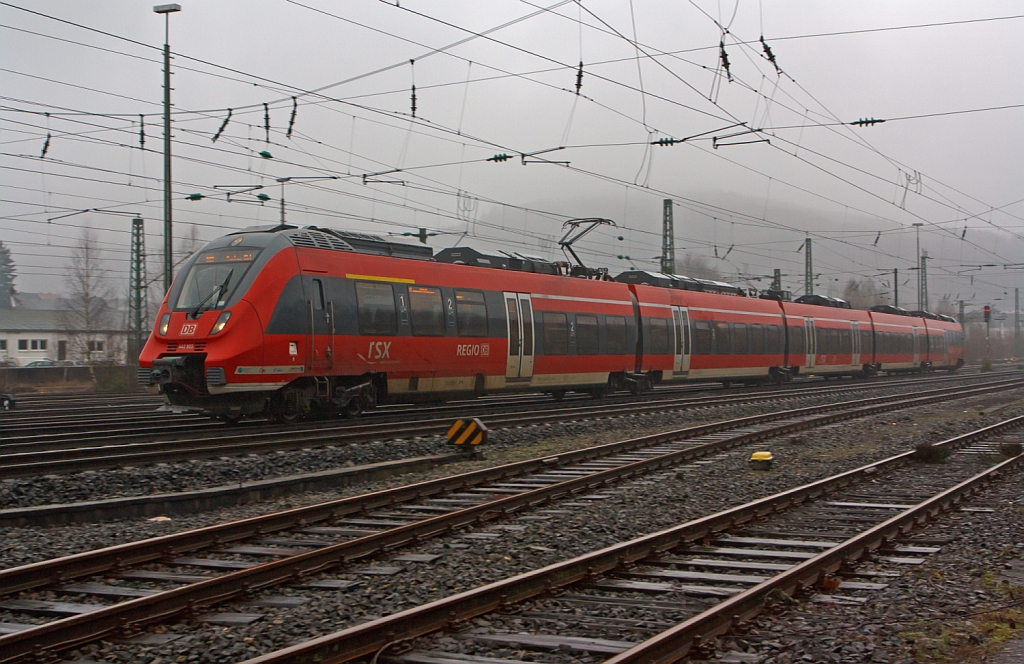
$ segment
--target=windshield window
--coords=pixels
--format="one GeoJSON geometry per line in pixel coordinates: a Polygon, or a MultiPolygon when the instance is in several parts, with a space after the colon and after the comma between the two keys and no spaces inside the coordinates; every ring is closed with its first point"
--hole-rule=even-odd
{"type": "Polygon", "coordinates": [[[214,308],[223,307],[252,264],[260,253],[259,249],[236,248],[205,251],[196,260],[188,274],[178,298],[175,309],[195,309],[202,303],[203,308],[214,308]]]}

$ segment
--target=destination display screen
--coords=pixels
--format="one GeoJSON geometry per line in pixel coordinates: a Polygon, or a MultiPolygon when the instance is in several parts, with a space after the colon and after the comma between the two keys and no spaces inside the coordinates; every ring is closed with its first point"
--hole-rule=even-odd
{"type": "Polygon", "coordinates": [[[251,262],[259,255],[260,251],[256,249],[234,248],[229,249],[209,251],[203,254],[198,262],[204,264],[251,262]]]}

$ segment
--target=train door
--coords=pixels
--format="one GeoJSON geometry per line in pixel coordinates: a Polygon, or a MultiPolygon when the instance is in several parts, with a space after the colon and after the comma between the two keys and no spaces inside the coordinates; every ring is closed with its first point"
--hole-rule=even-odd
{"type": "Polygon", "coordinates": [[[852,322],[851,325],[852,329],[851,333],[852,337],[852,355],[851,364],[855,366],[860,364],[860,345],[859,322],[852,322]]]}
{"type": "Polygon", "coordinates": [[[688,373],[690,364],[690,337],[688,313],[687,308],[677,307],[673,307],[673,315],[675,323],[675,354],[673,367],[674,373],[688,373]]]}
{"type": "Polygon", "coordinates": [[[527,380],[533,375],[534,361],[534,320],[531,297],[527,294],[505,292],[504,295],[506,303],[506,314],[508,329],[508,348],[506,372],[506,380],[512,382],[522,379],[527,380]]]}
{"type": "Polygon", "coordinates": [[[921,351],[922,339],[919,333],[918,327],[912,327],[913,343],[913,361],[915,365],[919,365],[921,361],[921,351]]]}
{"type": "Polygon", "coordinates": [[[805,334],[806,352],[805,367],[814,369],[816,357],[816,345],[815,326],[812,318],[805,318],[805,334]]]}
{"type": "Polygon", "coordinates": [[[310,366],[314,375],[323,375],[329,372],[333,367],[334,326],[333,303],[326,300],[322,279],[316,278],[311,280],[310,297],[308,304],[311,327],[311,334],[310,345],[312,358],[310,366]]]}

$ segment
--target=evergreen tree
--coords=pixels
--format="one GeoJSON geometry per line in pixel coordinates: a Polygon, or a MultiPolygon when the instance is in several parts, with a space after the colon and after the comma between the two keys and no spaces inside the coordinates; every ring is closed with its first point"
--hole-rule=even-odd
{"type": "Polygon", "coordinates": [[[16,293],[14,283],[16,275],[16,268],[8,248],[4,247],[2,242],[0,242],[0,309],[11,309],[14,305],[14,300],[16,293]]]}

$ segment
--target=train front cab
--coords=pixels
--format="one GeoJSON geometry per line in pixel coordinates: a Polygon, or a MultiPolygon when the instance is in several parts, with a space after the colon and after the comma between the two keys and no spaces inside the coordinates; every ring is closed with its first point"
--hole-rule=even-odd
{"type": "Polygon", "coordinates": [[[293,273],[296,268],[294,256],[290,251],[280,251],[288,246],[269,233],[254,232],[222,237],[210,243],[185,263],[157,313],[155,327],[140,356],[139,382],[151,392],[164,393],[171,407],[231,417],[260,412],[265,408],[268,395],[290,381],[291,376],[265,371],[263,329],[277,295],[268,300],[268,290],[281,279],[280,273],[293,273]]]}

